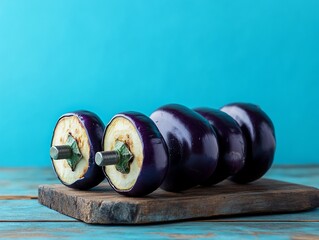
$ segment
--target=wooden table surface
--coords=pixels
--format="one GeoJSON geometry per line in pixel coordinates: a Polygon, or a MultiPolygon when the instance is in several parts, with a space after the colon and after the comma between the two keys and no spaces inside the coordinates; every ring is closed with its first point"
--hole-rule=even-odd
{"type": "MultiPolygon", "coordinates": [[[[200,220],[154,225],[123,226],[107,225],[91,225],[83,223],[58,213],[39,204],[37,200],[37,193],[38,185],[43,184],[59,183],[51,168],[0,168],[0,239],[124,239],[246,239],[319,239],[319,208],[311,211],[297,213],[253,216],[241,216],[200,220]]],[[[274,166],[265,177],[279,180],[307,185],[319,188],[319,165],[287,165],[283,166],[274,166]]]]}

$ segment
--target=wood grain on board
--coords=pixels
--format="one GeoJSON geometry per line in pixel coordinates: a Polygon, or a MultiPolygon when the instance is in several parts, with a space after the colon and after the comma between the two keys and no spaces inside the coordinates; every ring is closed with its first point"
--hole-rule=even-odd
{"type": "Polygon", "coordinates": [[[311,187],[268,179],[262,179],[253,183],[244,185],[235,184],[228,181],[213,187],[197,187],[181,193],[170,193],[162,190],[158,190],[146,197],[142,198],[130,198],[122,196],[112,190],[109,186],[105,185],[95,188],[89,191],[80,191],[68,188],[60,184],[52,185],[43,185],[39,187],[39,202],[44,205],[59,212],[88,223],[101,224],[138,224],[184,220],[191,219],[205,218],[243,214],[263,214],[290,212],[296,212],[315,208],[319,206],[319,190],[313,187],[311,187]]]}
{"type": "MultiPolygon", "coordinates": [[[[123,226],[114,225],[100,226],[86,224],[66,216],[39,204],[37,200],[38,184],[60,184],[51,167],[40,167],[30,168],[18,167],[20,168],[0,168],[0,238],[9,239],[49,239],[92,239],[103,239],[107,238],[114,239],[185,239],[257,239],[280,239],[309,240],[319,239],[319,208],[307,211],[277,214],[237,215],[199,219],[195,221],[187,221],[162,225],[152,224],[147,225],[123,226]]],[[[266,175],[267,178],[307,185],[319,188],[319,165],[274,165],[266,175]]]]}

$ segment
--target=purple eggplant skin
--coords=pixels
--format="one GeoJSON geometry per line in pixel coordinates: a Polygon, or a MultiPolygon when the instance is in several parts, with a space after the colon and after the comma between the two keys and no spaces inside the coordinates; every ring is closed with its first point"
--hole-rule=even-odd
{"type": "MultiPolygon", "coordinates": [[[[57,174],[58,179],[66,186],[72,188],[82,190],[87,190],[96,186],[103,181],[105,177],[103,173],[102,168],[95,163],[95,156],[96,152],[101,151],[102,147],[101,143],[104,130],[104,124],[100,118],[94,113],[89,111],[83,110],[79,110],[73,112],[67,113],[61,116],[58,121],[65,117],[72,116],[76,116],[79,120],[85,129],[89,140],[90,151],[89,164],[88,169],[82,178],[73,183],[69,185],[65,183],[61,180],[57,174]]],[[[52,163],[56,160],[51,159],[52,163]]],[[[53,166],[55,171],[54,164],[53,166]]]]}
{"type": "Polygon", "coordinates": [[[235,174],[243,167],[245,162],[246,152],[245,140],[242,132],[237,122],[231,117],[227,114],[219,110],[210,108],[197,108],[193,110],[205,117],[214,129],[216,133],[218,142],[219,150],[219,157],[216,169],[209,179],[202,183],[202,185],[207,186],[213,185],[218,183],[235,174]]]}
{"type": "Polygon", "coordinates": [[[150,117],[155,123],[163,136],[168,148],[169,156],[169,167],[167,175],[162,184],[161,188],[167,191],[174,192],[178,192],[186,190],[199,184],[207,180],[212,175],[216,168],[219,152],[216,135],[215,132],[207,120],[199,114],[192,110],[184,106],[177,104],[170,104],[161,107],[152,113],[150,117]]]}
{"type": "Polygon", "coordinates": [[[273,162],[276,146],[276,142],[274,126],[271,120],[263,110],[257,105],[246,103],[232,103],[221,108],[221,110],[231,116],[239,125],[245,137],[247,153],[244,167],[230,179],[233,181],[239,183],[248,183],[256,180],[262,177],[270,168],[273,162]]]}
{"type": "MultiPolygon", "coordinates": [[[[128,190],[124,190],[118,189],[114,186],[103,168],[104,173],[110,184],[113,189],[119,193],[126,196],[135,197],[141,197],[149,194],[159,188],[159,187],[164,179],[168,169],[168,153],[166,144],[160,132],[152,120],[147,116],[138,112],[130,111],[117,114],[112,118],[110,122],[106,128],[104,134],[107,128],[114,118],[118,117],[122,117],[128,119],[135,127],[138,133],[142,143],[143,149],[143,163],[138,177],[133,187],[128,190]]],[[[104,136],[102,144],[104,147],[104,136]]]]}

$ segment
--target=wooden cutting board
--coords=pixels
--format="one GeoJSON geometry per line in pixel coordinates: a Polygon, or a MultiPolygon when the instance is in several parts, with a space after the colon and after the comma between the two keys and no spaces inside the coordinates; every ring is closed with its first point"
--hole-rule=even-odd
{"type": "Polygon", "coordinates": [[[44,205],[59,212],[87,223],[98,224],[139,224],[174,221],[198,218],[205,218],[236,215],[241,214],[263,214],[278,213],[302,211],[319,207],[319,190],[312,187],[267,179],[262,179],[253,183],[242,185],[237,184],[227,181],[212,187],[197,187],[181,193],[170,193],[159,189],[145,198],[133,198],[122,196],[117,193],[105,184],[88,191],[81,191],[68,188],[62,185],[41,185],[38,190],[39,202],[44,205]]]}

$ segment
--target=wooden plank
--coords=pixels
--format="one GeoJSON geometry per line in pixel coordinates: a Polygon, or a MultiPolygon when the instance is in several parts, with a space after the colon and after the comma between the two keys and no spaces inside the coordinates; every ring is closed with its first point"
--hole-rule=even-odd
{"type": "MultiPolygon", "coordinates": [[[[9,199],[5,197],[10,196],[10,199],[18,199],[37,198],[38,186],[42,184],[58,184],[60,183],[51,167],[31,167],[25,168],[21,167],[19,168],[0,168],[0,189],[0,199],[9,199]]],[[[290,182],[300,184],[307,185],[319,188],[319,165],[274,165],[266,175],[267,178],[290,182]]]]}
{"type": "Polygon", "coordinates": [[[190,222],[167,224],[163,228],[163,225],[140,225],[132,227],[126,226],[106,226],[102,227],[97,225],[89,225],[79,222],[49,223],[36,223],[0,223],[0,236],[4,239],[75,239],[79,240],[86,239],[102,240],[106,239],[110,239],[114,240],[119,239],[155,239],[233,239],[272,239],[285,240],[289,239],[296,240],[319,240],[319,223],[230,223],[206,222],[190,222]]]}
{"type": "Polygon", "coordinates": [[[51,184],[55,183],[59,183],[59,182],[51,168],[44,168],[42,167],[36,168],[0,168],[0,199],[8,199],[10,195],[12,199],[26,199],[25,195],[28,199],[37,198],[37,191],[38,185],[46,183],[51,184]]]}
{"type": "Polygon", "coordinates": [[[39,202],[48,207],[67,215],[88,223],[107,224],[135,224],[161,222],[229,215],[244,214],[271,213],[300,211],[315,208],[319,206],[319,190],[315,188],[266,179],[262,179],[251,184],[243,185],[234,184],[226,181],[219,185],[211,187],[199,187],[191,189],[182,193],[169,193],[161,190],[157,190],[149,196],[144,198],[130,198],[121,196],[113,191],[108,185],[101,186],[89,191],[79,191],[68,188],[62,185],[44,185],[39,187],[39,202]]]}
{"type": "Polygon", "coordinates": [[[4,195],[6,196],[0,196],[0,200],[26,200],[36,199],[39,197],[32,195],[30,196],[26,195],[22,195],[8,196],[4,195]]]}
{"type": "Polygon", "coordinates": [[[30,222],[35,221],[77,221],[72,218],[68,217],[53,210],[43,206],[39,204],[37,200],[2,200],[0,203],[0,222],[9,221],[26,221],[30,222]]]}
{"type": "Polygon", "coordinates": [[[287,213],[268,214],[256,215],[249,215],[233,216],[229,216],[213,218],[201,220],[201,221],[220,222],[287,222],[285,223],[294,222],[319,222],[319,208],[315,208],[317,209],[312,209],[310,210],[297,212],[287,213]]]}
{"type": "MultiPolygon", "coordinates": [[[[37,200],[2,200],[0,203],[0,222],[7,221],[16,222],[23,221],[27,221],[31,222],[36,221],[53,222],[78,221],[73,218],[63,215],[58,212],[39,204],[37,200]]],[[[218,217],[214,218],[197,220],[200,221],[207,221],[230,222],[319,222],[319,208],[308,211],[304,211],[296,213],[275,214],[247,216],[218,217]]]]}
{"type": "Polygon", "coordinates": [[[267,178],[288,182],[305,185],[314,187],[319,188],[319,165],[275,165],[269,170],[265,176],[267,178]]]}

